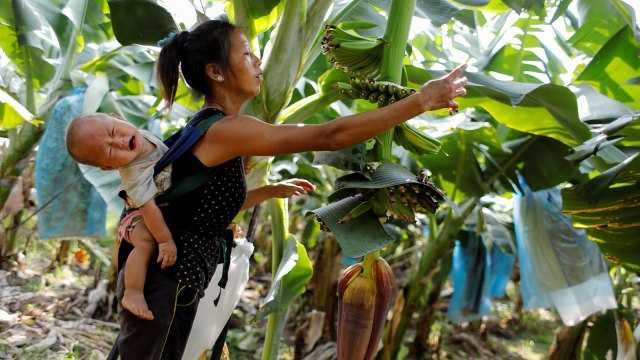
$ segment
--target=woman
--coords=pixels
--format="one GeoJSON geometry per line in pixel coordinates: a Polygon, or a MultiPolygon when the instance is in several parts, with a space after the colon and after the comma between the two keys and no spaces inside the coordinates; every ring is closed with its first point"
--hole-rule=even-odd
{"type": "MultiPolygon", "coordinates": [[[[172,182],[176,183],[186,176],[214,167],[220,169],[209,182],[192,191],[178,202],[162,210],[178,248],[178,259],[172,269],[159,270],[155,265],[150,268],[145,287],[145,297],[156,318],[151,321],[143,320],[125,311],[119,313],[121,328],[117,345],[124,359],[151,358],[179,359],[186,344],[199,299],[212,276],[221,253],[230,236],[225,230],[239,210],[255,205],[269,197],[263,192],[246,192],[242,158],[248,156],[270,156],[307,151],[336,150],[362,142],[426,111],[444,108],[457,109],[458,105],[453,99],[465,95],[466,78],[457,78],[466,70],[463,64],[444,77],[427,82],[415,94],[393,104],[376,110],[343,117],[321,125],[272,125],[250,116],[238,114],[242,104],[259,93],[262,80],[261,61],[252,52],[248,41],[239,29],[225,20],[211,20],[200,25],[193,30],[174,34],[162,41],[162,48],[157,64],[157,76],[163,90],[163,95],[169,107],[173,106],[180,72],[194,93],[204,97],[203,109],[213,109],[227,115],[211,126],[191,151],[174,162],[172,182]]],[[[126,248],[120,252],[120,264],[124,263],[127,252],[126,248]]],[[[124,291],[121,280],[118,285],[120,294],[124,291]]]]}

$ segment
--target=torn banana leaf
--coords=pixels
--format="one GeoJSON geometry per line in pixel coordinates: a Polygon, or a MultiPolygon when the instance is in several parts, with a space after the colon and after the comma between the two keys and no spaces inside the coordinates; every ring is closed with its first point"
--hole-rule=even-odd
{"type": "MultiPolygon", "coordinates": [[[[419,181],[416,174],[411,173],[408,169],[398,164],[388,162],[384,162],[377,167],[371,174],[370,180],[358,172],[346,175],[337,179],[335,185],[336,191],[329,196],[329,201],[334,201],[352,195],[354,189],[377,189],[390,187],[405,184],[415,184],[421,186],[430,186],[419,181]]],[[[434,189],[436,187],[431,185],[434,189]]]]}

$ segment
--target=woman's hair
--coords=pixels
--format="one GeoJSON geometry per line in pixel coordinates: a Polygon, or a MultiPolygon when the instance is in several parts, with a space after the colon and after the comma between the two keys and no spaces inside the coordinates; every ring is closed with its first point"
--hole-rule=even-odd
{"type": "Polygon", "coordinates": [[[179,74],[179,67],[182,72],[184,79],[191,89],[195,96],[205,95],[209,90],[208,79],[205,71],[208,64],[215,63],[225,75],[232,71],[230,61],[231,38],[234,30],[238,28],[225,18],[216,20],[210,20],[199,25],[191,31],[183,31],[175,35],[163,44],[157,63],[157,78],[163,92],[163,97],[168,104],[169,109],[173,104],[178,86],[179,74]]]}

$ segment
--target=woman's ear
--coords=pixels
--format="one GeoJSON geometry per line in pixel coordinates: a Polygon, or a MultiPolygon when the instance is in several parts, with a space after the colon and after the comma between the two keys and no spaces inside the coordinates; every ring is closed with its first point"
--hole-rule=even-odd
{"type": "Polygon", "coordinates": [[[224,81],[224,77],[221,73],[220,69],[219,68],[216,64],[211,63],[206,65],[205,70],[206,74],[208,78],[218,82],[220,82],[224,81]]]}

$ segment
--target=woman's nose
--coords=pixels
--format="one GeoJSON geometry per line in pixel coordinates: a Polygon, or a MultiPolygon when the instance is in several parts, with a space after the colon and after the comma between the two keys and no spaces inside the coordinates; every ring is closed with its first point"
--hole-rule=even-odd
{"type": "Polygon", "coordinates": [[[254,60],[254,64],[258,67],[260,67],[262,63],[261,59],[257,56],[254,54],[253,53],[254,60]]]}

